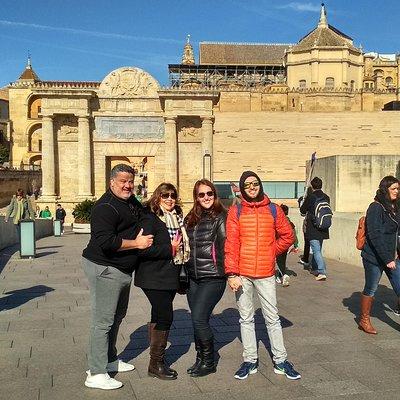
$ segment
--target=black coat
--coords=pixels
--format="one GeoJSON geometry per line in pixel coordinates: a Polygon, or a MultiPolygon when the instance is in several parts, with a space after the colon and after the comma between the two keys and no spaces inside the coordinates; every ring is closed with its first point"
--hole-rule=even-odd
{"type": "Polygon", "coordinates": [[[399,226],[398,216],[388,212],[380,203],[376,202],[371,203],[366,214],[366,242],[361,253],[362,258],[375,264],[385,266],[390,262],[395,260],[397,254],[399,226]]]}
{"type": "Polygon", "coordinates": [[[154,237],[152,246],[147,249],[139,251],[139,263],[135,271],[134,282],[135,286],[147,289],[174,290],[178,289],[179,285],[179,277],[180,267],[173,264],[171,240],[166,225],[159,217],[151,212],[144,214],[139,224],[143,229],[143,235],[153,234],[154,237]]]}
{"type": "Polygon", "coordinates": [[[188,270],[189,276],[195,279],[210,278],[221,278],[225,277],[224,264],[224,249],[226,234],[226,212],[219,213],[216,218],[212,219],[208,213],[203,212],[200,220],[195,227],[187,228],[190,246],[190,258],[186,265],[188,270]]]}
{"type": "Polygon", "coordinates": [[[305,224],[306,228],[305,233],[305,237],[309,240],[320,240],[329,239],[329,229],[319,229],[315,226],[313,222],[315,211],[315,207],[317,200],[322,199],[330,204],[330,200],[329,196],[325,194],[322,190],[316,190],[305,198],[303,203],[300,207],[300,213],[306,215],[305,220],[305,224]]]}

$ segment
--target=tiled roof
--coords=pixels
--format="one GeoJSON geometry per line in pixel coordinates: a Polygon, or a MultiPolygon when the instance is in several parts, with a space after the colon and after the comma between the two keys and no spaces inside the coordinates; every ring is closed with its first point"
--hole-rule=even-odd
{"type": "Polygon", "coordinates": [[[269,44],[247,43],[226,43],[200,42],[200,64],[207,65],[282,65],[285,52],[290,46],[289,44],[269,44]]]}
{"type": "Polygon", "coordinates": [[[302,50],[309,50],[315,47],[340,47],[347,46],[354,50],[358,50],[353,44],[351,38],[330,25],[324,26],[319,26],[312,31],[304,37],[291,49],[295,51],[302,50]]]}
{"type": "Polygon", "coordinates": [[[40,80],[38,76],[31,67],[27,66],[19,78],[21,80],[31,80],[38,81],[40,80]]]}

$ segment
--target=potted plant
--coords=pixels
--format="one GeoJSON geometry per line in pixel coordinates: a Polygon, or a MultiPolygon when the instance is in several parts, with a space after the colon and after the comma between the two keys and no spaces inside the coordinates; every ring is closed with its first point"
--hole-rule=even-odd
{"type": "Polygon", "coordinates": [[[96,201],[87,199],[75,205],[72,213],[74,217],[73,230],[76,233],[90,233],[90,223],[91,211],[96,201]]]}

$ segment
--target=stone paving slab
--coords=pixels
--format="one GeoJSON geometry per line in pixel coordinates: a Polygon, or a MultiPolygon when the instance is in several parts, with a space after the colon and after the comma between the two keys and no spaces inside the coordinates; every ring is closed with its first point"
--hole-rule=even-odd
{"type": "Polygon", "coordinates": [[[260,371],[243,381],[234,380],[233,375],[242,360],[242,350],[238,317],[233,294],[227,289],[216,309],[211,321],[215,334],[218,357],[218,373],[196,380],[185,373],[187,366],[192,364],[195,355],[190,317],[185,296],[177,296],[174,305],[174,321],[170,336],[167,359],[179,373],[178,381],[166,382],[146,376],[149,354],[146,325],[150,308],[146,298],[138,288],[132,288],[130,304],[126,318],[122,324],[117,344],[122,358],[135,363],[135,371],[115,376],[124,383],[124,388],[114,391],[102,391],[85,388],[83,384],[87,365],[87,348],[90,311],[88,285],[81,267],[80,255],[88,239],[88,235],[77,235],[67,232],[64,236],[45,238],[38,241],[38,257],[31,260],[20,260],[15,248],[4,249],[0,256],[0,383],[0,400],[19,399],[29,400],[100,399],[163,399],[170,400],[191,399],[195,400],[264,399],[347,399],[380,400],[400,398],[400,319],[392,311],[397,301],[387,279],[383,278],[378,290],[371,318],[379,332],[378,336],[369,336],[358,330],[354,317],[359,313],[359,293],[363,285],[363,271],[360,267],[347,265],[328,260],[328,281],[318,282],[299,264],[296,255],[290,255],[288,263],[292,276],[289,288],[278,287],[278,302],[289,358],[303,375],[302,379],[294,382],[273,373],[269,342],[260,308],[256,310],[255,323],[259,345],[260,371]]]}

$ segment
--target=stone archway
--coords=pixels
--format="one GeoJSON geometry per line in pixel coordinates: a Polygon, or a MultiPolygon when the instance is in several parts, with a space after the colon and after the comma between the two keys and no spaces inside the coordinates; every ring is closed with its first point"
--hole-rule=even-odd
{"type": "Polygon", "coordinates": [[[31,152],[40,153],[42,150],[42,124],[40,123],[36,123],[32,125],[31,125],[28,130],[28,151],[31,152]]]}

